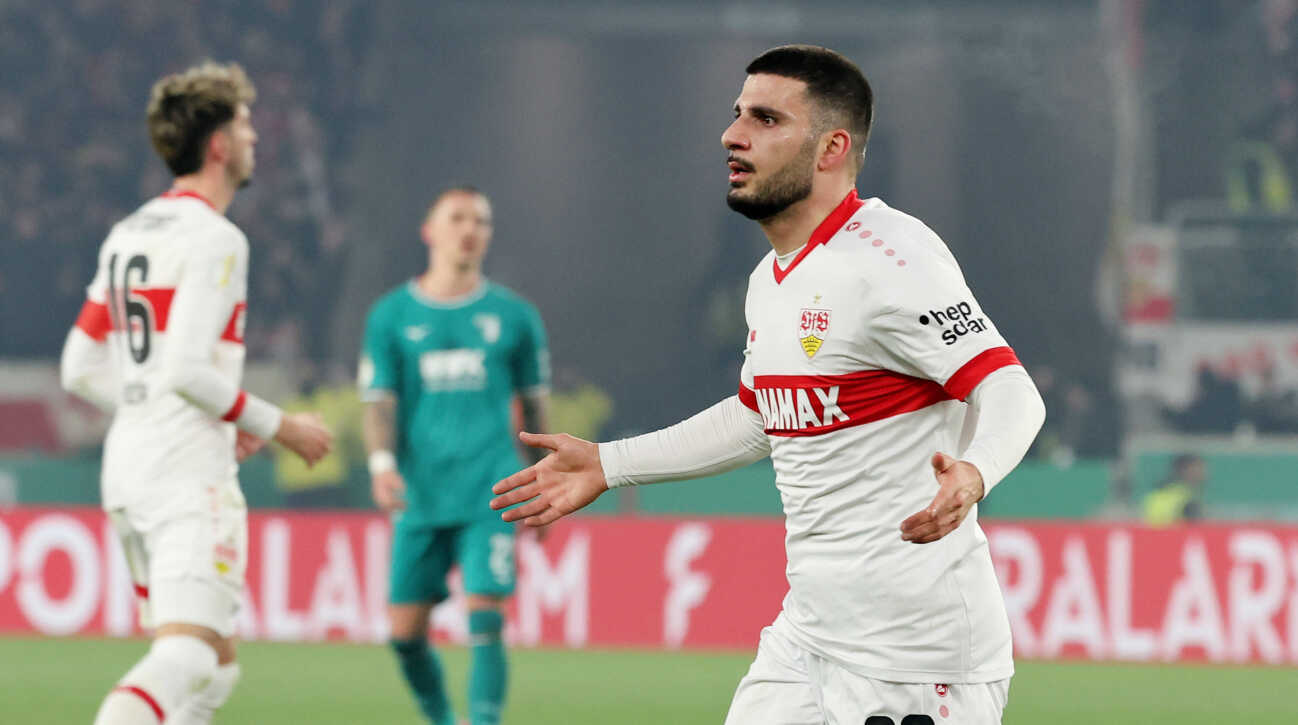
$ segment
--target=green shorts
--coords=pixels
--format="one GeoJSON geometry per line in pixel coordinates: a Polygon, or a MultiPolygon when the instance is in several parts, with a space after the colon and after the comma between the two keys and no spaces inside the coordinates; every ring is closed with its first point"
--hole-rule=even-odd
{"type": "Polygon", "coordinates": [[[452,566],[459,565],[465,593],[501,597],[512,594],[515,587],[514,527],[493,517],[480,521],[444,527],[402,526],[399,522],[394,525],[389,587],[389,601],[394,604],[437,603],[448,598],[447,576],[452,566]]]}

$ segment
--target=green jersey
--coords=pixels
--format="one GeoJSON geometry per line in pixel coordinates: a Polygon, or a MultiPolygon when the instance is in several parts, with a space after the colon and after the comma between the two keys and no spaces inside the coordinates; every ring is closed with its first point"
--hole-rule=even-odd
{"type": "Polygon", "coordinates": [[[406,507],[401,524],[440,526],[499,516],[489,508],[492,483],[522,468],[511,421],[513,396],[544,389],[549,383],[548,350],[543,326],[536,307],[508,289],[484,280],[476,291],[459,300],[444,302],[427,298],[412,281],[383,296],[371,308],[367,322],[360,367],[361,394],[367,401],[389,395],[396,398],[396,458],[406,485],[406,507]]]}

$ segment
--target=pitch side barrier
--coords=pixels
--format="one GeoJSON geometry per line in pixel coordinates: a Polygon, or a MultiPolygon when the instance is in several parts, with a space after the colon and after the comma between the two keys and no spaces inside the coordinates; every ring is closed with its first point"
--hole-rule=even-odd
{"type": "MultiPolygon", "coordinates": [[[[1298,664],[1298,527],[1261,524],[1204,525],[1158,530],[1125,525],[1026,521],[984,524],[1007,601],[1018,655],[1026,658],[1298,664]]],[[[590,517],[561,522],[542,545],[527,537],[519,538],[519,589],[510,606],[507,637],[519,646],[754,649],[759,629],[773,619],[785,590],[782,524],[772,519],[590,517]]],[[[245,639],[381,642],[388,638],[383,614],[390,523],[382,515],[254,512],[250,519],[249,596],[238,634],[245,639]]],[[[95,509],[12,508],[0,512],[0,633],[135,636],[134,594],[114,536],[102,513],[95,509]]],[[[433,632],[444,640],[465,641],[459,592],[434,613],[433,632]]]]}
{"type": "MultiPolygon", "coordinates": [[[[590,512],[604,514],[636,514],[682,516],[781,516],[782,508],[770,461],[762,461],[743,468],[683,485],[633,487],[621,489],[596,501],[590,512]]],[[[1013,518],[1084,518],[1097,514],[1107,500],[1113,461],[1082,460],[1064,468],[1038,461],[1024,461],[1002,483],[981,509],[984,517],[1013,518]]],[[[99,500],[99,456],[60,457],[30,456],[0,456],[0,506],[9,503],[28,506],[96,506],[99,500]]],[[[240,465],[240,483],[250,508],[290,508],[276,479],[274,461],[260,454],[240,465]]],[[[361,465],[353,467],[329,504],[333,507],[372,510],[368,471],[361,465]]],[[[1237,484],[1212,487],[1209,493],[1242,488],[1237,484]]],[[[1290,496],[1298,508],[1298,493],[1290,496]]],[[[1234,469],[1221,465],[1220,470],[1227,471],[1234,469]]]]}
{"type": "MultiPolygon", "coordinates": [[[[1298,465],[1298,437],[1244,444],[1234,438],[1194,436],[1131,437],[1122,460],[1081,459],[1062,467],[1036,459],[1022,462],[979,507],[982,519],[1081,519],[1110,516],[1118,510],[1130,518],[1139,516],[1141,499],[1166,476],[1171,462],[1179,453],[1196,452],[1204,458],[1210,474],[1202,495],[1206,515],[1217,519],[1298,521],[1298,488],[1292,485],[1292,472],[1298,465]],[[1131,489],[1121,498],[1113,484],[1113,476],[1123,468],[1131,489]]],[[[634,514],[684,517],[713,516],[782,516],[782,507],[769,461],[762,461],[734,471],[682,484],[622,488],[601,498],[587,511],[600,514],[634,514]]],[[[100,460],[97,455],[58,457],[38,455],[0,455],[0,505],[61,507],[98,505],[100,460]]],[[[272,459],[258,455],[240,465],[240,483],[250,507],[257,509],[289,508],[272,459]]],[[[333,508],[372,511],[368,471],[357,465],[326,503],[333,508]]]]}

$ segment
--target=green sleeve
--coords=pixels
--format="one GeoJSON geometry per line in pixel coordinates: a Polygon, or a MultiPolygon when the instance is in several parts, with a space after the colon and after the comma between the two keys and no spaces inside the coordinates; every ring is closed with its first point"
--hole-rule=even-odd
{"type": "Polygon", "coordinates": [[[358,381],[362,400],[372,400],[382,394],[386,393],[394,395],[399,392],[400,370],[400,359],[397,347],[397,341],[392,331],[389,314],[385,314],[387,306],[379,302],[372,307],[367,319],[359,366],[358,381]]]}

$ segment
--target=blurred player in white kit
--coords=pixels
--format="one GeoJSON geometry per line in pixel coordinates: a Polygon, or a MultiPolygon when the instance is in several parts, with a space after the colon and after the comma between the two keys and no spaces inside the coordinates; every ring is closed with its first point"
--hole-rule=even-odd
{"type": "Polygon", "coordinates": [[[598,445],[565,435],[522,435],[524,442],[554,451],[541,462],[496,484],[494,509],[520,503],[502,517],[541,526],[588,504],[611,487],[690,478],[728,470],[771,456],[785,513],[788,592],[775,622],[763,630],[755,661],[733,695],[727,724],[931,725],[1000,723],[1013,670],[1009,624],[975,506],[1021,459],[1045,418],[1041,398],[1016,356],[979,307],[945,243],[923,223],[874,199],[860,200],[855,188],[873,115],[873,93],[858,67],[832,50],[809,46],[771,48],[752,62],[722,142],[729,155],[729,207],[760,223],[773,248],[751,274],[745,308],[748,330],[737,394],[679,424],[638,437],[598,445]]]}
{"type": "Polygon", "coordinates": [[[329,451],[332,436],[314,414],[289,414],[240,388],[245,353],[243,339],[249,248],[244,234],[224,216],[237,190],[251,180],[256,140],[249,109],[256,92],[239,65],[207,63],[157,81],[148,100],[147,124],[153,146],[176,177],[172,188],[114,226],[99,252],[98,267],[79,318],[67,338],[60,363],[63,387],[114,414],[105,444],[101,481],[104,507],[122,541],[139,600],[142,624],[155,630],[152,646],[105,697],[94,722],[98,725],[207,723],[229,696],[239,676],[233,637],[243,590],[246,561],[246,507],[236,476],[238,463],[272,439],[313,463],[329,451]]]}

